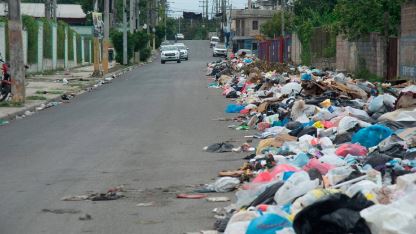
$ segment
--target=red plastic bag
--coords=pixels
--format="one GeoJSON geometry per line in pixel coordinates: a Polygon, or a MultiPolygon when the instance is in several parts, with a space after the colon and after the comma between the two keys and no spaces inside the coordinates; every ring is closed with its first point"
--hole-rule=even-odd
{"type": "Polygon", "coordinates": [[[358,144],[343,144],[336,150],[336,154],[339,156],[345,157],[346,156],[349,154],[355,156],[363,156],[367,155],[368,152],[366,148],[365,147],[358,144]]]}

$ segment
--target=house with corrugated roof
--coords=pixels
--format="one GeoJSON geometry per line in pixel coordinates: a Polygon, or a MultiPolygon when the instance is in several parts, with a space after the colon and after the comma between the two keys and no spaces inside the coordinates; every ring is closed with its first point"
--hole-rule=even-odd
{"type": "MultiPolygon", "coordinates": [[[[57,19],[65,22],[71,25],[85,25],[86,21],[86,12],[85,14],[80,4],[57,4],[57,19]]],[[[31,16],[35,18],[41,18],[45,17],[45,3],[21,3],[21,14],[31,16]]],[[[7,3],[0,3],[0,16],[6,17],[8,13],[7,3]]]]}

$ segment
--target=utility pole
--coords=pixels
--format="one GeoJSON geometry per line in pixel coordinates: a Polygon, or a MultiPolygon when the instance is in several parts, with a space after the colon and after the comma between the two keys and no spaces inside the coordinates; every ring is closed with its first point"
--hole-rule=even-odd
{"type": "MultiPolygon", "coordinates": [[[[100,46],[99,35],[95,34],[93,40],[93,45],[94,61],[94,65],[93,76],[97,77],[101,75],[100,68],[100,46]]],[[[94,0],[94,12],[98,12],[98,0],[94,0]]]]}
{"type": "Polygon", "coordinates": [[[102,56],[103,56],[102,64],[103,68],[103,73],[106,74],[108,73],[109,65],[108,57],[109,39],[110,18],[109,8],[110,8],[109,4],[110,4],[109,0],[104,0],[104,25],[103,52],[102,56]]]}
{"type": "Polygon", "coordinates": [[[126,15],[127,7],[126,0],[123,0],[123,64],[126,65],[128,64],[127,47],[127,13],[126,15]]]}
{"type": "Polygon", "coordinates": [[[129,19],[130,23],[130,33],[132,33],[133,34],[136,28],[135,26],[136,22],[135,9],[136,4],[136,0],[130,0],[129,2],[130,8],[129,15],[130,21],[129,19]]]}
{"type": "Polygon", "coordinates": [[[140,30],[140,12],[141,14],[140,9],[140,0],[136,0],[137,4],[136,5],[136,29],[140,30]]]}
{"type": "Polygon", "coordinates": [[[25,99],[25,70],[23,58],[23,46],[22,29],[21,14],[20,10],[21,2],[20,0],[8,0],[9,19],[8,24],[9,31],[8,32],[9,41],[10,57],[11,86],[12,100],[17,103],[24,103],[25,99]]]}

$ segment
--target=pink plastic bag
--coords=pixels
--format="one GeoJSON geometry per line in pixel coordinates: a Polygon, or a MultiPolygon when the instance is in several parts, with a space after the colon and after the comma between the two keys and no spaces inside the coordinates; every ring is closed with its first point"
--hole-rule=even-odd
{"type": "Polygon", "coordinates": [[[265,122],[261,122],[257,124],[257,129],[262,132],[265,130],[265,129],[270,128],[270,123],[265,122]]]}
{"type": "Polygon", "coordinates": [[[355,156],[363,156],[367,155],[368,152],[366,148],[365,147],[358,144],[343,144],[336,150],[336,154],[339,156],[345,157],[346,156],[349,154],[355,156]]]}
{"type": "Polygon", "coordinates": [[[303,170],[308,171],[312,169],[316,169],[323,175],[327,174],[329,170],[334,168],[336,167],[332,165],[327,163],[320,162],[318,159],[314,158],[308,162],[308,164],[303,167],[303,170]]]}

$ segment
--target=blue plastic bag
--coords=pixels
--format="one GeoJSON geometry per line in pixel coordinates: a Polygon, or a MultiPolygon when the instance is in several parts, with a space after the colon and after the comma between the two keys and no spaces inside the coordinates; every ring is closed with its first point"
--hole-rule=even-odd
{"type": "Polygon", "coordinates": [[[288,227],[292,227],[292,223],[287,219],[286,218],[276,214],[268,213],[269,214],[264,214],[257,218],[252,220],[248,226],[246,234],[276,234],[276,232],[288,227]]]}
{"type": "Polygon", "coordinates": [[[359,144],[368,148],[376,146],[382,141],[392,135],[393,131],[389,128],[385,126],[381,125],[373,125],[359,130],[358,132],[353,135],[352,139],[352,143],[359,143],[359,144]]]}
{"type": "Polygon", "coordinates": [[[235,104],[228,104],[225,111],[227,113],[238,113],[245,108],[244,106],[235,104]]]}

